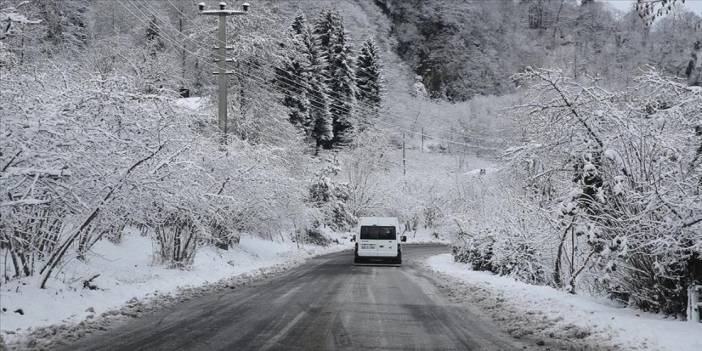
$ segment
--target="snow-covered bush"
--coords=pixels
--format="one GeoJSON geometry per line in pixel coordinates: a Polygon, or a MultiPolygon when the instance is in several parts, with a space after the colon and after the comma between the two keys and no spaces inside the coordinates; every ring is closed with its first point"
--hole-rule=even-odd
{"type": "Polygon", "coordinates": [[[198,243],[198,226],[195,220],[186,213],[171,212],[173,213],[163,213],[166,215],[162,223],[155,226],[154,231],[155,240],[157,245],[157,257],[160,263],[165,264],[170,267],[183,267],[192,264],[198,243]]]}
{"type": "Polygon", "coordinates": [[[452,249],[453,258],[456,262],[469,263],[474,270],[497,272],[493,266],[493,247],[495,243],[495,237],[489,233],[482,232],[471,235],[467,233],[462,233],[457,237],[462,241],[459,245],[455,245],[452,249]]]}
{"type": "MultiPolygon", "coordinates": [[[[699,191],[702,174],[702,141],[699,130],[702,117],[702,90],[651,71],[643,72],[632,87],[622,91],[609,91],[594,81],[574,81],[558,70],[529,69],[516,78],[526,84],[527,101],[517,111],[524,128],[523,144],[506,153],[511,166],[491,184],[468,198],[463,226],[479,233],[486,225],[494,236],[490,260],[492,270],[533,282],[545,281],[573,292],[585,289],[622,298],[643,309],[674,314],[683,314],[686,300],[686,287],[692,278],[686,267],[701,254],[702,245],[702,196],[699,191]]],[[[467,242],[469,251],[477,245],[467,242]]]]}
{"type": "MultiPolygon", "coordinates": [[[[189,265],[198,246],[210,244],[226,247],[238,243],[240,233],[245,232],[272,238],[298,223],[307,222],[304,157],[296,139],[259,138],[253,143],[233,138],[224,145],[210,115],[178,107],[176,92],[156,84],[147,89],[138,71],[105,68],[104,61],[90,57],[58,66],[44,62],[23,66],[11,72],[13,79],[4,81],[0,89],[3,116],[0,143],[0,188],[4,194],[0,204],[0,248],[8,251],[14,278],[42,273],[42,286],[67,257],[83,258],[97,241],[107,239],[118,242],[125,227],[135,226],[154,239],[156,256],[163,263],[176,268],[189,265]]],[[[287,122],[273,116],[266,123],[281,123],[279,130],[287,130],[287,122]]],[[[129,64],[116,59],[115,66],[129,64]]]]}
{"type": "Polygon", "coordinates": [[[460,195],[455,201],[461,203],[459,212],[453,215],[458,229],[455,244],[454,257],[456,261],[470,262],[474,269],[490,271],[497,274],[511,276],[527,282],[538,284],[547,283],[550,271],[548,265],[549,231],[543,229],[547,224],[536,206],[531,205],[528,201],[531,197],[530,192],[513,185],[519,182],[513,173],[493,171],[489,174],[475,174],[462,179],[460,195]]]}
{"type": "Polygon", "coordinates": [[[391,165],[388,155],[388,148],[383,146],[388,144],[387,137],[375,131],[370,130],[354,136],[354,141],[344,161],[342,179],[346,180],[348,185],[348,208],[354,217],[377,215],[384,216],[395,210],[393,201],[388,201],[394,197],[393,192],[399,184],[388,180],[388,176],[391,165]]]}
{"type": "MultiPolygon", "coordinates": [[[[341,231],[347,230],[357,222],[357,217],[349,210],[348,205],[350,189],[348,183],[342,182],[335,179],[341,170],[338,165],[332,163],[319,170],[316,176],[316,180],[311,183],[309,190],[309,201],[316,207],[320,209],[323,215],[323,221],[333,229],[341,231]]],[[[319,221],[315,227],[319,226],[319,221]]]]}

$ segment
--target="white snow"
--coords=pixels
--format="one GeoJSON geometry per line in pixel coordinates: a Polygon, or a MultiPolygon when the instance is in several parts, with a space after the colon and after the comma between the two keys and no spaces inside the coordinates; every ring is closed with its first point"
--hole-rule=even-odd
{"type": "Polygon", "coordinates": [[[0,13],[0,22],[8,21],[26,24],[36,24],[41,23],[41,20],[31,20],[29,19],[23,15],[16,13],[13,12],[9,13],[0,13]]]}
{"type": "MultiPolygon", "coordinates": [[[[665,318],[660,315],[643,312],[615,305],[606,300],[599,300],[589,297],[569,294],[549,287],[529,285],[507,277],[497,276],[491,273],[471,270],[469,265],[454,262],[450,253],[431,257],[426,262],[431,269],[455,278],[468,285],[486,290],[488,294],[502,297],[506,301],[502,307],[531,318],[524,319],[526,323],[547,320],[555,322],[542,331],[543,334],[556,333],[558,329],[573,329],[573,325],[580,330],[587,330],[595,338],[601,340],[610,340],[629,349],[647,348],[654,350],[687,351],[697,351],[702,349],[702,324],[665,318]]],[[[494,304],[486,307],[495,308],[494,304]]],[[[482,300],[488,304],[492,301],[482,300]]]]}
{"type": "Polygon", "coordinates": [[[229,250],[222,250],[211,247],[200,247],[190,270],[169,269],[152,263],[152,240],[129,231],[118,245],[105,240],[98,242],[85,263],[76,259],[67,262],[55,279],[51,279],[47,289],[39,289],[38,277],[14,280],[2,285],[0,292],[0,305],[4,312],[0,312],[0,330],[6,341],[17,332],[27,328],[34,328],[56,324],[80,322],[87,317],[118,308],[134,297],[139,299],[160,293],[171,293],[183,288],[200,286],[243,274],[256,274],[259,269],[284,264],[297,264],[314,255],[351,248],[346,240],[339,240],[342,244],[325,247],[306,245],[298,249],[294,242],[275,242],[248,235],[243,235],[239,246],[229,250]],[[96,290],[83,289],[83,281],[97,274],[101,274],[92,282],[100,289],[96,290]],[[19,309],[23,311],[23,315],[13,312],[19,309]]]}
{"type": "Polygon", "coordinates": [[[202,97],[191,97],[187,98],[181,98],[175,101],[176,106],[187,109],[195,111],[199,110],[207,104],[207,99],[202,97]]]}
{"type": "Polygon", "coordinates": [[[407,231],[401,234],[406,236],[407,240],[406,244],[415,244],[436,243],[450,244],[452,238],[447,237],[440,232],[442,231],[424,228],[420,228],[416,231],[407,231]]]}

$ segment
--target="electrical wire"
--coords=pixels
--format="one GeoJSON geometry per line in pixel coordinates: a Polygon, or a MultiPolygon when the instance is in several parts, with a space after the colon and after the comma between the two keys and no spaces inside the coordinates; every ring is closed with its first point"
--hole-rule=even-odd
{"type": "MultiPolygon", "coordinates": [[[[261,65],[255,62],[251,62],[261,70],[276,75],[276,79],[280,80],[292,85],[296,85],[303,89],[307,87],[299,83],[291,80],[286,77],[278,75],[276,72],[261,65]]],[[[458,133],[444,129],[438,130],[443,134],[448,135],[452,135],[460,137],[464,139],[469,139],[487,141],[488,139],[462,133],[458,133]]],[[[354,105],[354,107],[365,106],[364,112],[368,113],[371,111],[375,111],[375,106],[362,102],[357,101],[354,105]]],[[[184,20],[194,24],[194,22],[187,19],[187,15],[179,9],[169,0],[167,0],[170,6],[174,8],[183,18],[184,20]]],[[[144,2],[145,10],[155,17],[160,17],[158,11],[144,2]]],[[[405,119],[400,116],[385,111],[384,115],[396,120],[397,121],[404,121],[405,119]]],[[[176,33],[181,35],[186,39],[191,40],[196,47],[202,48],[206,48],[190,38],[177,31],[176,33]]],[[[326,94],[328,98],[344,105],[346,102],[328,94],[326,94]]],[[[288,73],[289,75],[301,79],[305,79],[298,75],[288,73]]],[[[389,124],[385,122],[386,125],[403,128],[399,125],[389,124]]],[[[412,130],[411,130],[412,134],[422,135],[412,130]]],[[[448,142],[454,142],[453,140],[443,139],[448,142]]],[[[429,137],[431,136],[425,133],[424,137],[429,137]]],[[[485,147],[478,145],[474,145],[473,147],[485,147]]],[[[227,25],[231,27],[231,23],[227,22],[227,25]]],[[[168,22],[161,19],[162,22],[166,23],[168,22]]],[[[338,108],[337,104],[332,106],[338,108]]],[[[350,111],[344,111],[348,113],[350,111]]],[[[434,127],[432,130],[436,130],[434,127]]]]}
{"type": "MultiPolygon", "coordinates": [[[[443,138],[437,137],[430,134],[417,132],[398,125],[376,119],[373,121],[383,125],[400,130],[409,134],[421,136],[425,138],[467,147],[497,150],[497,148],[492,148],[479,145],[465,143],[443,138]]],[[[203,60],[203,63],[207,66],[218,70],[218,67],[210,63],[211,58],[205,57],[195,52],[189,50],[178,42],[177,37],[172,37],[166,34],[165,30],[154,23],[153,25],[159,29],[161,37],[175,47],[203,60]]],[[[146,4],[143,11],[135,2],[125,1],[136,10],[140,12],[144,17],[139,16],[120,3],[130,14],[145,25],[151,25],[148,14],[144,12],[145,11],[164,22],[160,15],[151,7],[146,4]]],[[[243,72],[233,71],[232,73],[240,79],[247,79],[255,81],[267,85],[271,83],[243,72]]],[[[348,108],[342,105],[327,102],[327,105],[343,112],[351,113],[354,108],[348,108]]],[[[288,89],[277,86],[268,86],[275,91],[284,95],[290,95],[296,93],[288,89]]],[[[322,91],[321,94],[331,101],[345,104],[346,102],[332,96],[322,91]]],[[[197,48],[206,48],[182,33],[175,31],[186,39],[193,41],[197,48]]],[[[298,83],[276,75],[276,79],[284,78],[288,82],[299,86],[305,89],[305,86],[298,83]]],[[[359,110],[366,113],[371,112],[370,105],[366,104],[366,108],[360,108],[359,110]]],[[[325,102],[314,99],[307,99],[320,106],[325,102]]],[[[276,74],[274,71],[265,69],[261,66],[257,65],[259,69],[265,72],[276,74]]],[[[474,139],[464,134],[452,133],[447,134],[452,134],[466,138],[474,139]]],[[[179,10],[169,1],[169,2],[181,15],[185,15],[179,10]]],[[[269,94],[270,97],[279,98],[279,97],[269,94]]],[[[358,103],[353,107],[359,108],[358,103]]]]}
{"type": "MultiPolygon", "coordinates": [[[[286,77],[278,75],[276,72],[256,62],[248,61],[255,65],[261,70],[276,75],[276,79],[284,81],[288,84],[295,85],[303,89],[307,87],[299,83],[291,80],[286,77]]],[[[443,134],[456,136],[465,139],[469,139],[483,141],[488,141],[488,139],[462,133],[456,133],[451,130],[431,128],[435,131],[437,130],[443,134]]],[[[179,9],[169,0],[167,0],[170,6],[176,10],[185,21],[195,24],[192,20],[188,20],[186,14],[179,9]]],[[[405,121],[405,119],[400,116],[385,111],[384,115],[396,121],[405,121]]],[[[374,111],[375,106],[362,102],[357,101],[355,107],[358,107],[360,102],[361,105],[365,105],[366,109],[364,112],[368,113],[369,110],[374,111]]],[[[143,6],[148,7],[148,11],[151,15],[158,16],[157,10],[150,6],[145,1],[143,6]]],[[[187,39],[192,41],[195,46],[202,48],[207,48],[194,41],[193,39],[183,35],[187,39]]],[[[345,103],[345,102],[332,96],[327,93],[327,97],[340,103],[345,103]]],[[[299,75],[288,73],[289,75],[303,80],[304,78],[299,75]]],[[[231,26],[230,22],[226,23],[230,28],[231,26]]],[[[161,21],[166,22],[162,18],[161,21]]],[[[416,134],[416,130],[412,132],[416,134]]],[[[280,55],[273,55],[280,57],[280,55]]],[[[179,31],[178,33],[182,35],[179,31]]]]}

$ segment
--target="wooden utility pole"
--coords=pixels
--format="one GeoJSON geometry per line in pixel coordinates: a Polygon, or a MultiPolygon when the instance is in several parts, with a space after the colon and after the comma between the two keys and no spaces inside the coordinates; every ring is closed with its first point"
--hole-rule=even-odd
{"type": "Polygon", "coordinates": [[[421,152],[425,151],[424,150],[424,143],[425,137],[424,133],[424,129],[422,126],[421,131],[421,152]]]}
{"type": "Polygon", "coordinates": [[[405,132],[403,132],[402,137],[402,157],[403,171],[403,175],[406,175],[406,160],[405,141],[405,132]]]}
{"type": "Polygon", "coordinates": [[[218,125],[226,138],[228,125],[227,116],[227,82],[226,75],[235,73],[226,69],[226,62],[232,62],[233,59],[226,59],[226,50],[234,48],[226,46],[226,20],[228,16],[237,15],[243,15],[247,13],[250,6],[247,2],[242,4],[242,10],[227,10],[225,2],[219,2],[219,10],[205,10],[205,3],[198,3],[198,8],[201,15],[215,15],[219,17],[217,37],[217,57],[215,60],[217,63],[218,71],[213,73],[217,75],[218,87],[218,125]]]}

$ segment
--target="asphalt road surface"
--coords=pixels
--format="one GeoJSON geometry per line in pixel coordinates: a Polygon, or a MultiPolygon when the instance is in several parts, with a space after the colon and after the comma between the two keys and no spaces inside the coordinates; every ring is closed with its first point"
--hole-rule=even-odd
{"type": "Polygon", "coordinates": [[[451,303],[436,285],[436,278],[418,266],[418,261],[432,255],[447,252],[448,247],[436,245],[408,246],[403,247],[403,265],[399,267],[387,266],[356,266],[352,264],[354,254],[349,251],[318,257],[281,275],[235,290],[213,293],[135,320],[131,320],[111,330],[90,336],[77,344],[68,346],[66,350],[423,350],[513,350],[522,348],[521,344],[500,331],[490,322],[469,308],[451,303]]]}

